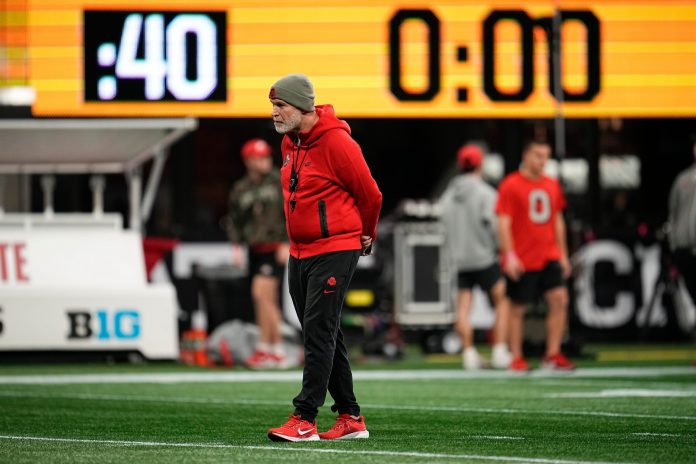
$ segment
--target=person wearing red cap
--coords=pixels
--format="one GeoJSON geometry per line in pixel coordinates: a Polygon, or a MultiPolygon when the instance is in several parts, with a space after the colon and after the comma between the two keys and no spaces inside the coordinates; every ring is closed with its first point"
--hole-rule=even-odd
{"type": "Polygon", "coordinates": [[[474,345],[473,329],[470,323],[470,312],[472,301],[472,288],[477,285],[488,294],[495,310],[494,343],[491,360],[492,366],[496,368],[508,368],[511,358],[506,344],[508,303],[505,293],[505,285],[498,260],[495,208],[496,191],[482,179],[483,154],[481,148],[473,144],[467,144],[460,148],[457,154],[457,163],[461,172],[451,180],[441,198],[441,221],[445,227],[448,250],[457,273],[457,318],[455,326],[462,343],[463,366],[467,369],[479,369],[485,365],[474,345]]]}
{"type": "Polygon", "coordinates": [[[226,229],[230,240],[233,244],[233,258],[238,265],[243,264],[241,243],[248,246],[248,265],[256,323],[259,329],[259,339],[254,353],[243,362],[250,368],[286,368],[286,357],[282,343],[281,328],[282,317],[279,302],[279,289],[288,255],[288,247],[283,214],[283,199],[278,171],[274,169],[271,156],[272,150],[266,141],[256,138],[248,141],[241,147],[241,155],[247,171],[246,175],[235,183],[230,193],[226,229]]]}
{"type": "Polygon", "coordinates": [[[338,119],[331,105],[314,105],[314,86],[304,74],[291,74],[275,82],[269,92],[273,123],[277,132],[284,135],[280,146],[283,159],[281,174],[287,230],[290,243],[288,274],[289,291],[302,328],[305,359],[301,392],[293,399],[294,411],[288,421],[279,427],[268,429],[267,436],[274,441],[300,441],[368,438],[369,434],[354,393],[351,369],[340,326],[344,298],[360,256],[370,254],[376,234],[382,196],[347,122],[338,119]],[[339,414],[334,426],[326,432],[318,433],[315,419],[328,391],[334,400],[331,410],[339,414]]]}
{"type": "Polygon", "coordinates": [[[507,278],[507,293],[511,301],[510,310],[510,347],[513,357],[510,367],[512,371],[528,371],[530,367],[522,352],[524,313],[526,305],[533,304],[543,295],[548,309],[546,317],[546,351],[543,361],[543,367],[556,370],[572,370],[575,366],[561,351],[562,339],[566,329],[568,297],[565,281],[571,271],[567,250],[565,221],[562,212],[566,205],[564,194],[558,181],[544,175],[544,168],[551,154],[550,145],[543,141],[531,141],[526,144],[523,150],[520,170],[505,177],[499,186],[497,206],[499,239],[504,272],[507,278]]]}

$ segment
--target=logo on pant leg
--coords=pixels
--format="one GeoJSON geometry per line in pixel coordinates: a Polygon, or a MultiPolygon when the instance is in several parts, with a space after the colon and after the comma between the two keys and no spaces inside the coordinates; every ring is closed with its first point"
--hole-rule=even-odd
{"type": "Polygon", "coordinates": [[[336,290],[335,285],[336,287],[336,281],[335,277],[331,276],[327,281],[325,285],[324,292],[322,293],[327,294],[334,293],[336,290]]]}

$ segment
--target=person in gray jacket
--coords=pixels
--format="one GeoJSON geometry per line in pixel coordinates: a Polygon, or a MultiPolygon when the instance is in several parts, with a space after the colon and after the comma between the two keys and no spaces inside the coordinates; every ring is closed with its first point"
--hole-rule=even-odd
{"type": "Polygon", "coordinates": [[[692,149],[694,160],[692,166],[681,172],[675,180],[672,186],[669,199],[669,223],[671,227],[669,238],[674,262],[682,277],[693,302],[696,303],[696,133],[692,138],[692,149]]]}
{"type": "Polygon", "coordinates": [[[441,198],[441,220],[445,228],[448,250],[457,273],[457,318],[455,327],[461,339],[463,348],[463,366],[467,369],[477,369],[483,367],[484,363],[474,345],[473,330],[470,321],[470,314],[472,303],[472,288],[477,285],[488,294],[495,309],[494,344],[491,361],[492,367],[504,369],[508,367],[511,360],[506,341],[507,337],[508,312],[509,302],[505,294],[505,283],[499,264],[495,214],[496,190],[485,182],[482,177],[483,152],[477,145],[469,144],[461,147],[457,154],[457,162],[461,173],[451,180],[441,198]]]}

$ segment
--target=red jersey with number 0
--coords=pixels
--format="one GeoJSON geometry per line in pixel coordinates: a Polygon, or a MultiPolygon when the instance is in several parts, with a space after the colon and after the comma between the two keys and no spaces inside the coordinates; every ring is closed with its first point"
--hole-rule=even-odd
{"type": "Polygon", "coordinates": [[[542,270],[548,262],[560,259],[561,252],[556,239],[555,224],[556,215],[566,207],[566,201],[560,185],[556,180],[546,176],[533,180],[523,176],[518,171],[509,175],[500,183],[496,211],[497,215],[508,215],[511,219],[511,231],[514,250],[520,259],[526,271],[535,271],[542,270]]]}

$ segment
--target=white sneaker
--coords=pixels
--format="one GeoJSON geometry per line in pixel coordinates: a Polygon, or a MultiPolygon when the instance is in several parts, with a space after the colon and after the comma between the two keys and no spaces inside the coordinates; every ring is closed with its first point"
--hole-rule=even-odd
{"type": "Polygon", "coordinates": [[[482,360],[480,356],[474,347],[464,349],[462,354],[463,362],[463,368],[470,370],[477,370],[482,368],[483,364],[482,360]]]}
{"type": "Polygon", "coordinates": [[[498,369],[507,369],[512,361],[512,355],[505,344],[497,344],[493,347],[491,359],[491,364],[493,368],[498,369]]]}

